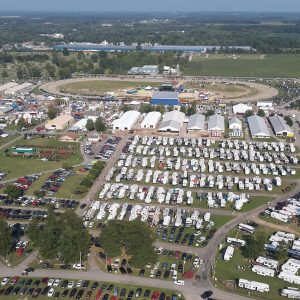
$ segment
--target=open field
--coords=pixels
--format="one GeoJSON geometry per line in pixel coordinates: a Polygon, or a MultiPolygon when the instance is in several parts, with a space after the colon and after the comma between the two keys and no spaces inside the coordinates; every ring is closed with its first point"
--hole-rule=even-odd
{"type": "MultiPolygon", "coordinates": [[[[228,83],[210,82],[206,82],[208,83],[200,84],[202,91],[210,95],[209,99],[211,100],[220,99],[234,99],[248,97],[252,97],[258,95],[259,92],[255,87],[238,84],[228,83]]],[[[195,85],[191,86],[194,87],[199,88],[199,85],[195,85]]]]}
{"type": "Polygon", "coordinates": [[[78,143],[70,143],[60,142],[55,139],[44,139],[40,138],[38,139],[30,140],[26,140],[22,139],[17,142],[18,145],[22,145],[55,146],[67,146],[69,145],[76,146],[76,154],[71,156],[64,160],[56,161],[44,161],[40,159],[33,158],[11,157],[7,157],[4,152],[5,151],[0,152],[0,167],[1,171],[7,173],[7,175],[3,180],[8,180],[14,178],[35,173],[61,168],[62,166],[66,164],[71,166],[76,165],[81,163],[83,159],[80,150],[78,143]]]}
{"type": "Polygon", "coordinates": [[[185,68],[184,75],[195,76],[200,75],[214,76],[212,75],[218,76],[265,77],[300,77],[300,70],[298,67],[300,60],[300,55],[236,55],[235,58],[231,55],[223,54],[225,55],[216,55],[203,56],[195,58],[190,62],[189,66],[185,68]]]}
{"type": "Polygon", "coordinates": [[[78,94],[91,95],[102,95],[107,92],[117,92],[120,90],[129,90],[137,88],[141,86],[157,86],[161,83],[153,82],[145,82],[129,81],[125,81],[95,80],[91,81],[82,81],[70,83],[59,87],[60,91],[68,93],[78,94]]]}
{"type": "MultiPolygon", "coordinates": [[[[286,286],[297,287],[297,286],[290,283],[285,282],[277,277],[266,277],[258,275],[251,271],[251,264],[248,260],[243,257],[240,250],[236,248],[234,252],[233,258],[229,261],[223,261],[221,251],[218,256],[215,267],[214,280],[218,287],[225,288],[227,281],[230,281],[236,285],[239,278],[256,281],[264,283],[268,283],[270,287],[270,292],[266,293],[262,293],[256,292],[251,291],[250,293],[245,289],[235,287],[232,289],[226,289],[239,294],[250,296],[257,299],[274,300],[284,299],[283,297],[279,296],[278,291],[286,286]],[[238,266],[244,266],[244,269],[239,269],[238,266]]],[[[275,230],[269,227],[265,226],[259,226],[254,235],[255,235],[262,231],[268,235],[271,235],[275,230]]],[[[243,233],[240,232],[234,229],[228,236],[238,238],[242,238],[243,233]]]]}

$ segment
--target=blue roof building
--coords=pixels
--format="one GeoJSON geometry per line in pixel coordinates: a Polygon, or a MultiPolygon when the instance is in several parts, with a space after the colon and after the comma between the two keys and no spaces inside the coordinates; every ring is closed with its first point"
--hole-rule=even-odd
{"type": "Polygon", "coordinates": [[[151,102],[152,105],[171,105],[175,106],[180,105],[179,98],[179,94],[178,92],[160,91],[155,91],[153,94],[151,102]]]}

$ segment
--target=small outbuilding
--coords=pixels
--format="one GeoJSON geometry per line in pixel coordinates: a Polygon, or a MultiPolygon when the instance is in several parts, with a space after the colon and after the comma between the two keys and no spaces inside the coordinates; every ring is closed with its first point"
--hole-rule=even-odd
{"type": "Polygon", "coordinates": [[[229,129],[232,130],[242,130],[242,124],[241,120],[235,117],[229,120],[229,129]]]}

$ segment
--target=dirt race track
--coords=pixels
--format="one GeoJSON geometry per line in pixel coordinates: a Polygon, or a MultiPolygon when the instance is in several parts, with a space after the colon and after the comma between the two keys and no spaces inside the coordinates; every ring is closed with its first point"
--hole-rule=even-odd
{"type": "MultiPolygon", "coordinates": [[[[64,96],[72,97],[77,96],[82,98],[85,95],[73,93],[66,93],[61,91],[61,87],[73,83],[77,83],[85,81],[112,81],[133,82],[155,82],[159,82],[163,83],[167,81],[162,78],[140,78],[124,77],[120,78],[100,77],[96,77],[92,78],[80,78],[64,80],[55,81],[43,84],[40,88],[43,91],[53,95],[64,96]]],[[[243,102],[253,102],[258,100],[262,100],[269,99],[278,95],[278,91],[276,89],[269,86],[252,82],[246,82],[227,80],[202,80],[196,81],[194,77],[193,80],[187,77],[180,81],[181,85],[187,82],[200,83],[223,83],[227,82],[231,84],[236,84],[243,85],[247,87],[252,90],[255,90],[255,92],[240,98],[234,98],[226,97],[226,101],[243,102]]],[[[107,92],[111,92],[109,89],[107,92]]]]}

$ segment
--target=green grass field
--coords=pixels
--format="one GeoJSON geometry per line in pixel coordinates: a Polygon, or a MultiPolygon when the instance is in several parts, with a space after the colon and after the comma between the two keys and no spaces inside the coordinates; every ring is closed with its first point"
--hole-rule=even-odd
{"type": "Polygon", "coordinates": [[[194,58],[184,70],[184,75],[195,76],[200,75],[214,76],[212,75],[221,76],[229,76],[262,77],[300,77],[300,68],[298,67],[300,63],[300,55],[265,55],[265,56],[254,54],[256,55],[237,55],[235,60],[232,55],[223,54],[223,55],[215,54],[217,55],[209,55],[208,58],[205,56],[194,58]]]}
{"type": "Polygon", "coordinates": [[[76,146],[76,154],[71,156],[65,160],[57,161],[43,161],[39,159],[33,158],[7,157],[3,151],[0,152],[0,170],[3,172],[8,173],[4,180],[8,180],[14,178],[35,173],[37,173],[50,170],[54,170],[60,168],[65,164],[67,164],[71,166],[76,165],[81,163],[83,159],[80,151],[80,147],[79,143],[69,143],[61,142],[55,139],[47,139],[37,138],[39,139],[27,140],[20,140],[15,144],[22,145],[36,145],[53,146],[60,145],[67,146],[69,145],[76,146]]]}
{"type": "Polygon", "coordinates": [[[102,95],[107,92],[114,92],[120,90],[126,89],[128,90],[140,87],[141,86],[158,86],[162,83],[154,82],[142,82],[124,81],[118,80],[120,81],[98,80],[92,80],[90,81],[83,81],[66,84],[66,86],[61,86],[59,90],[66,92],[78,94],[85,94],[102,95]]]}

